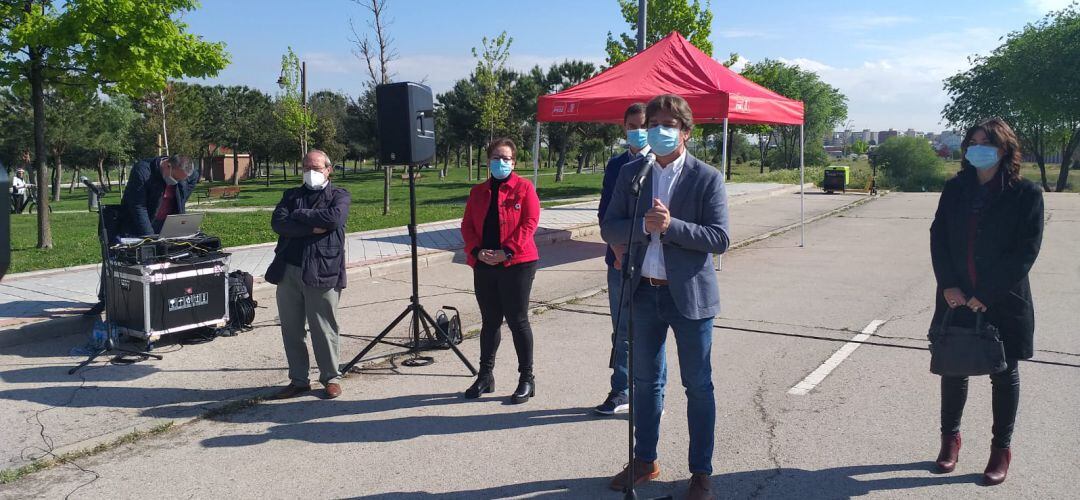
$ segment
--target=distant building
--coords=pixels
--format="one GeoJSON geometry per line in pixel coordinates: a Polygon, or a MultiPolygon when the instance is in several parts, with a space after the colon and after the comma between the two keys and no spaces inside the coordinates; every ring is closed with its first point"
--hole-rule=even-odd
{"type": "Polygon", "coordinates": [[[878,133],[877,142],[878,144],[882,144],[888,139],[892,137],[897,137],[900,133],[892,128],[887,131],[882,131],[878,133]]]}
{"type": "Polygon", "coordinates": [[[829,156],[833,158],[842,158],[844,155],[844,146],[826,146],[824,149],[829,156]]]}
{"type": "Polygon", "coordinates": [[[964,135],[959,131],[944,131],[937,136],[935,142],[949,148],[950,151],[959,149],[964,135]]]}
{"type": "Polygon", "coordinates": [[[203,164],[201,178],[208,180],[233,182],[235,177],[239,175],[241,180],[249,178],[251,163],[251,155],[247,153],[237,153],[235,165],[232,149],[222,146],[210,145],[207,152],[208,164],[203,164]]]}

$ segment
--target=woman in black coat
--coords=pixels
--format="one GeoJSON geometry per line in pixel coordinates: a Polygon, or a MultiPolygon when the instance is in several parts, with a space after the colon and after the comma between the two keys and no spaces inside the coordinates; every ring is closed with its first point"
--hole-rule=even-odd
{"type": "MultiPolygon", "coordinates": [[[[997,485],[1005,480],[1011,459],[1010,443],[1019,401],[1018,360],[1033,357],[1034,310],[1028,276],[1040,250],[1043,227],[1043,195],[1038,186],[1020,176],[1021,153],[1016,135],[1003,120],[994,118],[969,128],[961,145],[963,153],[962,170],[945,184],[931,229],[931,254],[937,283],[936,306],[932,324],[940,324],[947,309],[954,309],[953,325],[974,325],[975,313],[982,312],[986,321],[998,328],[1005,348],[1008,369],[992,375],[993,438],[989,461],[983,476],[984,484],[997,485]]],[[[941,473],[954,471],[961,445],[959,427],[967,395],[968,378],[941,376],[941,422],[942,446],[936,463],[941,473]]]]}

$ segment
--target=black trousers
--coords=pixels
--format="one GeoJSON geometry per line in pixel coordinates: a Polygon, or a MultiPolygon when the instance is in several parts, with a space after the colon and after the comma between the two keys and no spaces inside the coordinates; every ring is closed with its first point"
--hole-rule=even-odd
{"type": "Polygon", "coordinates": [[[494,367],[496,354],[501,340],[501,327],[504,318],[511,332],[518,359],[518,371],[523,378],[533,376],[533,337],[528,315],[531,289],[538,266],[538,261],[505,267],[485,265],[479,262],[474,269],[474,281],[475,295],[482,315],[480,372],[491,372],[494,367]]]}
{"type": "MultiPolygon", "coordinates": [[[[992,445],[998,448],[1009,448],[1017,414],[1020,395],[1018,360],[1008,358],[1006,370],[990,376],[992,387],[993,434],[992,445]]],[[[941,381],[941,433],[946,434],[959,433],[962,416],[968,393],[968,377],[950,377],[942,376],[941,381]]]]}

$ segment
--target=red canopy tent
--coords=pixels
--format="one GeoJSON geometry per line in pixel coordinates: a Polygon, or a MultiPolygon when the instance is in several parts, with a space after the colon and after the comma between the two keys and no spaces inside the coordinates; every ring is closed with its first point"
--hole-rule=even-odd
{"type": "Polygon", "coordinates": [[[657,95],[669,93],[679,95],[688,101],[693,111],[695,121],[700,123],[721,122],[727,118],[731,124],[773,124],[794,125],[803,124],[803,103],[780,95],[741,76],[699,50],[677,32],[673,32],[665,38],[628,60],[580,84],[557,93],[541,96],[538,101],[538,120],[542,122],[591,122],[622,123],[624,110],[633,102],[646,102],[657,95]]]}
{"type": "Polygon", "coordinates": [[[692,109],[695,123],[724,123],[724,141],[722,164],[726,165],[728,124],[763,124],[800,125],[800,180],[804,175],[802,127],[804,122],[803,102],[790,99],[757,84],[734,72],[698,49],[677,32],[673,33],[629,59],[584,82],[559,92],[538,97],[536,140],[534,144],[534,172],[538,169],[538,156],[540,133],[539,122],[598,122],[622,124],[625,110],[635,102],[647,102],[659,94],[676,94],[686,99],[692,109]]]}

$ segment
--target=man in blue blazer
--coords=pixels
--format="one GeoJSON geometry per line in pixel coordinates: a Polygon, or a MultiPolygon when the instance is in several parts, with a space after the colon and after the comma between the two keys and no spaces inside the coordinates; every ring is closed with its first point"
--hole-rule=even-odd
{"type": "MultiPolygon", "coordinates": [[[[712,257],[725,251],[730,243],[725,186],[720,172],[689,154],[684,147],[694,123],[687,101],[676,95],[660,95],[647,104],[648,143],[656,157],[644,181],[635,207],[630,184],[647,159],[630,162],[621,172],[601,226],[602,238],[610,245],[624,245],[630,240],[629,254],[621,260],[634,266],[632,277],[634,397],[636,428],[635,463],[628,465],[636,485],[660,476],[656,449],[664,396],[666,364],[664,347],[669,327],[673,331],[679,357],[681,378],[688,399],[690,499],[712,498],[710,481],[715,427],[715,404],[711,370],[711,347],[713,319],[720,311],[718,283],[712,257]]],[[[612,478],[611,488],[619,491],[627,488],[627,470],[612,478]]]]}

